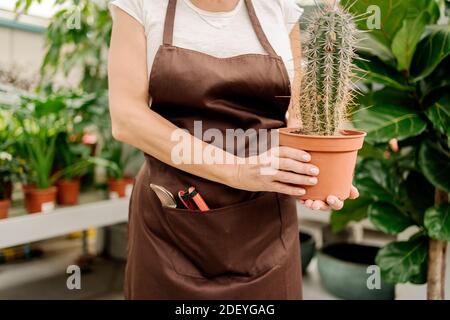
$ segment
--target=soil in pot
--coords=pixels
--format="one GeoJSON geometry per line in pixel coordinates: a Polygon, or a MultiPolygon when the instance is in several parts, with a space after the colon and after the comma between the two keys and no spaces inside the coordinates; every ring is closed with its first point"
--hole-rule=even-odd
{"type": "Polygon", "coordinates": [[[8,212],[11,205],[11,201],[8,199],[2,199],[4,200],[0,200],[0,220],[8,217],[8,212]]]}
{"type": "Polygon", "coordinates": [[[316,250],[316,244],[314,238],[309,234],[300,231],[299,236],[301,248],[301,255],[302,273],[306,273],[308,267],[311,261],[315,254],[316,250]]]}
{"type": "Polygon", "coordinates": [[[375,265],[375,258],[379,249],[378,247],[354,244],[343,243],[326,246],[318,252],[318,269],[323,285],[327,290],[338,298],[350,300],[392,300],[395,296],[395,285],[384,282],[381,278],[381,274],[374,274],[373,270],[368,271],[368,267],[375,265]]]}
{"type": "Polygon", "coordinates": [[[109,195],[111,199],[127,197],[126,196],[127,181],[124,179],[109,179],[108,183],[109,195]]]}
{"type": "Polygon", "coordinates": [[[311,156],[311,163],[319,168],[318,183],[314,186],[305,186],[306,192],[304,196],[298,197],[302,199],[321,200],[325,201],[328,195],[334,195],[343,200],[348,198],[352,182],[358,150],[362,147],[366,133],[361,131],[353,130],[342,130],[340,135],[332,136],[323,136],[303,135],[298,132],[298,129],[288,128],[279,129],[279,141],[281,146],[286,146],[307,151],[311,156]]]}
{"type": "Polygon", "coordinates": [[[72,180],[61,180],[57,182],[58,189],[57,198],[58,204],[65,205],[74,205],[78,203],[78,201],[80,190],[80,181],[76,179],[72,180]]]}
{"type": "Polygon", "coordinates": [[[43,189],[31,188],[26,191],[26,208],[29,213],[41,213],[39,212],[45,213],[50,212],[54,210],[57,192],[57,187],[51,187],[47,189],[43,189]]]}

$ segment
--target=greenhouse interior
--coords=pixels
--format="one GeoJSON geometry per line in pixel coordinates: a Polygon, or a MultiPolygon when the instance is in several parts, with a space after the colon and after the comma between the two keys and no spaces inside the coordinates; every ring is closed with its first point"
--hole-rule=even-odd
{"type": "Polygon", "coordinates": [[[0,0],[0,300],[450,300],[450,140],[450,0],[441,0],[157,0],[0,0]],[[266,163],[260,163],[262,153],[252,154],[252,138],[263,139],[261,131],[275,133],[280,146],[268,149],[266,163]],[[243,132],[244,147],[228,152],[228,130],[239,141],[243,132]],[[204,148],[214,161],[196,162],[195,144],[204,148]],[[173,134],[188,140],[189,150],[178,155],[173,134]],[[223,154],[231,163],[219,163],[223,154]]]}

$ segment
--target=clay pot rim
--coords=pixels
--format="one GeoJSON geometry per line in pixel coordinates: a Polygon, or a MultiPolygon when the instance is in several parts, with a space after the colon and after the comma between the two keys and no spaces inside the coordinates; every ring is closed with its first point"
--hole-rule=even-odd
{"type": "Polygon", "coordinates": [[[56,193],[57,191],[57,187],[55,186],[51,186],[51,187],[44,189],[40,189],[36,187],[31,189],[27,190],[27,192],[34,193],[56,193]]]}
{"type": "Polygon", "coordinates": [[[340,130],[341,135],[326,136],[314,135],[310,135],[294,133],[290,132],[292,131],[301,129],[299,128],[280,128],[279,130],[281,134],[297,137],[301,137],[313,139],[351,139],[363,137],[367,136],[367,133],[364,131],[356,129],[348,129],[340,130]]]}
{"type": "Polygon", "coordinates": [[[56,183],[56,184],[73,183],[80,183],[80,179],[78,178],[74,178],[76,179],[59,179],[56,183]]]}

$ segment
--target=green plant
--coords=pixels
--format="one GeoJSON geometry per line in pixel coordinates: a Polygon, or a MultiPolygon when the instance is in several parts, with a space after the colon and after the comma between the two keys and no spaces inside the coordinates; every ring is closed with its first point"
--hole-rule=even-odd
{"type": "Polygon", "coordinates": [[[302,124],[302,133],[325,136],[338,134],[346,117],[347,109],[353,99],[353,83],[355,66],[353,62],[356,57],[355,49],[358,31],[352,15],[334,1],[317,10],[309,20],[303,43],[303,55],[306,61],[306,66],[302,77],[298,110],[298,117],[302,124]]]}
{"type": "Polygon", "coordinates": [[[8,198],[9,194],[8,193],[8,186],[10,187],[12,183],[22,181],[23,176],[25,172],[24,162],[21,160],[16,158],[11,154],[4,151],[0,151],[0,200],[4,200],[8,198]]]}
{"type": "Polygon", "coordinates": [[[56,142],[59,133],[63,131],[65,127],[65,122],[64,118],[60,118],[57,112],[61,107],[61,101],[57,98],[53,99],[25,98],[23,102],[20,106],[14,113],[14,118],[17,122],[19,126],[17,138],[17,152],[26,160],[30,170],[30,174],[27,182],[33,184],[39,189],[44,189],[49,188],[52,184],[51,176],[56,152],[56,142]]]}
{"type": "MultiPolygon", "coordinates": [[[[58,9],[52,17],[46,32],[46,54],[41,67],[41,87],[48,87],[52,90],[54,74],[60,73],[73,80],[74,76],[71,72],[75,69],[81,73],[79,86],[86,92],[98,92],[107,89],[107,52],[112,26],[112,21],[106,5],[108,1],[74,0],[55,0],[54,5],[58,9]]],[[[39,3],[43,0],[16,0],[16,9],[18,13],[26,12],[33,3],[39,3]]]]}
{"type": "MultiPolygon", "coordinates": [[[[444,12],[443,1],[401,0],[395,1],[375,0],[370,3],[379,7],[381,16],[375,11],[369,19],[380,19],[380,29],[370,30],[359,54],[363,59],[355,62],[365,73],[367,79],[361,86],[363,94],[359,99],[359,108],[353,116],[354,125],[367,131],[366,144],[361,153],[354,181],[362,194],[359,200],[347,203],[343,211],[333,213],[331,221],[335,231],[343,229],[348,221],[360,220],[367,217],[379,229],[390,234],[398,234],[412,226],[418,231],[409,240],[392,242],[380,250],[375,262],[380,266],[382,275],[387,281],[394,282],[428,283],[428,298],[433,299],[443,299],[445,249],[450,237],[450,206],[447,199],[450,188],[450,146],[449,142],[450,124],[450,78],[448,74],[450,63],[450,26],[444,12]]],[[[354,3],[350,10],[356,15],[364,14],[370,9],[365,1],[343,0],[344,5],[354,3]]],[[[358,27],[363,30],[368,29],[368,20],[359,20],[358,27]]]]}

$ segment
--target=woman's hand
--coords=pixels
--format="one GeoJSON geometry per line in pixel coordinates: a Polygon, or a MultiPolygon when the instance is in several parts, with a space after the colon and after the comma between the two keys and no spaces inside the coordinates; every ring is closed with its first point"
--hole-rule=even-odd
{"type": "Polygon", "coordinates": [[[305,151],[283,146],[284,147],[274,148],[263,154],[251,157],[245,159],[245,164],[238,164],[234,181],[232,181],[231,186],[239,189],[251,191],[265,191],[276,192],[294,196],[300,196],[306,193],[305,189],[301,187],[307,185],[309,186],[317,184],[317,176],[320,170],[315,166],[308,163],[312,157],[305,151]]]}
{"type": "MultiPolygon", "coordinates": [[[[327,201],[326,202],[319,200],[304,200],[300,201],[307,207],[314,210],[321,210],[326,211],[331,209],[334,210],[339,210],[343,208],[344,202],[338,199],[336,196],[331,195],[327,197],[327,201]]],[[[355,199],[359,197],[359,193],[356,187],[352,186],[350,190],[350,194],[349,199],[355,199]]]]}

